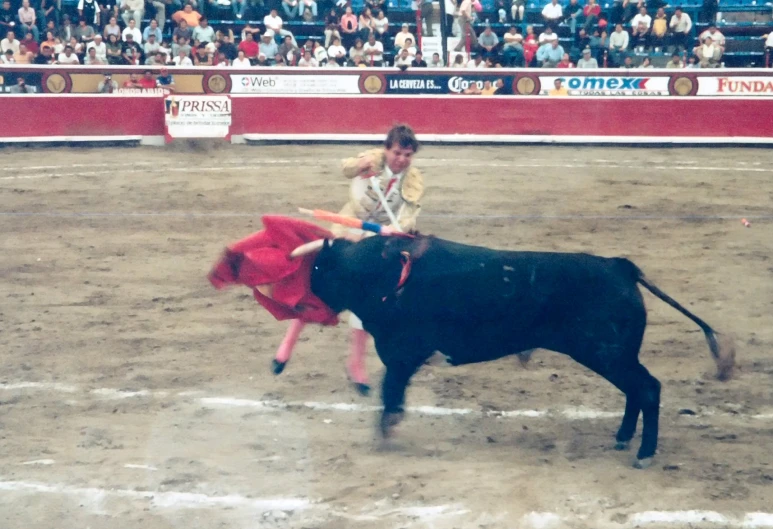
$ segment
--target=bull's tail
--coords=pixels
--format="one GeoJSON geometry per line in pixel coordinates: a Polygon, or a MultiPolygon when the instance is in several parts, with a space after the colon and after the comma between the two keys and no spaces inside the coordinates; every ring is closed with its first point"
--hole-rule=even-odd
{"type": "Polygon", "coordinates": [[[636,281],[642,285],[654,295],[687,317],[698,325],[704,333],[712,356],[717,365],[717,378],[721,380],[727,380],[732,377],[735,361],[735,346],[731,337],[717,333],[707,323],[684,307],[647,279],[643,272],[634,264],[626,259],[620,259],[626,262],[626,266],[631,267],[636,281]]]}

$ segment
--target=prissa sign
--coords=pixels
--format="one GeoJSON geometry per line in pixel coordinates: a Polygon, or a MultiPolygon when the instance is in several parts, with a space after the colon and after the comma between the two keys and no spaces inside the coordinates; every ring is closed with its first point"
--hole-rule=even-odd
{"type": "Polygon", "coordinates": [[[226,95],[210,96],[202,96],[170,95],[164,98],[166,135],[168,141],[174,138],[229,138],[232,119],[231,97],[226,95]]]}
{"type": "Polygon", "coordinates": [[[549,90],[554,88],[554,84],[557,79],[561,80],[562,86],[568,90],[570,95],[597,96],[650,96],[669,95],[668,85],[669,77],[591,77],[544,77],[540,76],[542,92],[547,94],[549,90]]]}
{"type": "Polygon", "coordinates": [[[217,113],[230,115],[231,111],[231,102],[230,98],[218,99],[209,99],[200,98],[194,99],[184,99],[179,102],[179,110],[182,115],[193,113],[217,113]]]}

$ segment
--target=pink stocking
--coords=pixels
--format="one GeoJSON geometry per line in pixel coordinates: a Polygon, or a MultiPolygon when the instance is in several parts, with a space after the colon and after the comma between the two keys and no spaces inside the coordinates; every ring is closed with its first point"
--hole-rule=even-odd
{"type": "Polygon", "coordinates": [[[275,373],[278,374],[283,370],[285,365],[289,360],[292,354],[295,345],[305,325],[303,321],[299,319],[291,320],[290,326],[275,356],[273,364],[275,373]]]}
{"type": "Polygon", "coordinates": [[[347,369],[350,377],[357,387],[360,392],[365,394],[369,389],[367,383],[368,379],[365,366],[366,348],[368,337],[368,333],[361,329],[352,329],[350,355],[347,364],[347,369]]]}

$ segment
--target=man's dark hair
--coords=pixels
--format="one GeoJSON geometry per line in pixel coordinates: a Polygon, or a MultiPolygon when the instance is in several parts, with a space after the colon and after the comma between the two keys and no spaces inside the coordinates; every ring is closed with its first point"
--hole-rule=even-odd
{"type": "Polygon", "coordinates": [[[404,124],[397,124],[390,129],[384,144],[387,149],[389,149],[396,144],[403,149],[410,149],[416,152],[419,150],[419,143],[411,127],[404,124]]]}

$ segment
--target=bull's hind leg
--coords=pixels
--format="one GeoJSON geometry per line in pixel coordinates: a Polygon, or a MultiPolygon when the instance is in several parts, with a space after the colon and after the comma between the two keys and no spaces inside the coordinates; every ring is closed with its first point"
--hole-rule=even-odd
{"type": "Polygon", "coordinates": [[[616,441],[615,450],[627,450],[632,439],[635,433],[637,424],[641,409],[637,399],[631,394],[626,394],[626,405],[623,419],[620,427],[616,435],[616,441]]]}

